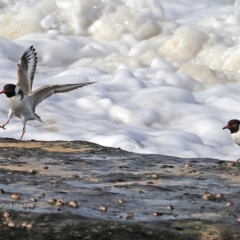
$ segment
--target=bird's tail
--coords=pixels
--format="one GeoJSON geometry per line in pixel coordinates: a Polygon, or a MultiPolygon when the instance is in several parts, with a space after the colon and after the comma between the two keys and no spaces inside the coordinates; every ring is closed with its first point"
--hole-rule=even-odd
{"type": "Polygon", "coordinates": [[[39,117],[36,113],[34,113],[36,117],[36,118],[39,122],[43,123],[42,119],[41,121],[40,115],[39,117]]]}

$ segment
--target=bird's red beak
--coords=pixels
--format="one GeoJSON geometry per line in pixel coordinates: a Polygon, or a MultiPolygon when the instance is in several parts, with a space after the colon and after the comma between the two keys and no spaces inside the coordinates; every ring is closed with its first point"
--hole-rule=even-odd
{"type": "Polygon", "coordinates": [[[0,92],[0,94],[5,93],[6,93],[4,89],[0,92]]]}
{"type": "Polygon", "coordinates": [[[223,126],[223,129],[229,129],[229,126],[227,124],[224,128],[223,126]]]}

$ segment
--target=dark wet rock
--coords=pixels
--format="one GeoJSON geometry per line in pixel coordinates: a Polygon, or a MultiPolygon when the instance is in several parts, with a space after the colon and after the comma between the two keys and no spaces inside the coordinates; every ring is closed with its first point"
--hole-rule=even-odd
{"type": "Polygon", "coordinates": [[[238,239],[240,233],[239,226],[236,221],[240,214],[239,204],[227,205],[229,201],[239,203],[239,176],[231,176],[232,172],[239,172],[239,162],[234,163],[232,168],[227,166],[227,161],[216,164],[216,159],[187,159],[157,155],[137,154],[131,153],[118,149],[102,147],[96,144],[78,141],[68,142],[57,141],[51,142],[25,141],[21,142],[10,139],[0,139],[1,163],[0,169],[1,187],[6,193],[1,195],[1,215],[7,210],[14,216],[9,220],[0,220],[1,239],[8,239],[11,233],[11,239],[38,239],[112,239],[116,240],[125,239],[170,239],[187,240],[210,239],[208,236],[221,240],[230,239],[238,239]],[[211,192],[212,200],[207,202],[201,199],[205,191],[211,192]],[[77,203],[81,203],[79,208],[69,207],[69,203],[73,200],[77,203]],[[106,204],[109,210],[102,213],[99,209],[100,204],[106,204]],[[21,193],[21,199],[11,199],[12,193],[21,193]],[[57,199],[64,199],[65,205],[56,206],[57,199]],[[128,221],[125,214],[130,211],[135,214],[128,221]],[[28,200],[34,196],[38,199],[37,204],[28,200]],[[182,167],[189,163],[193,164],[194,169],[182,167]],[[37,174],[28,174],[33,167],[37,170],[37,174]],[[124,204],[120,204],[119,198],[128,199],[124,204]],[[170,211],[165,207],[169,205],[174,206],[174,210],[170,211]],[[50,205],[44,196],[48,199],[55,199],[50,205]],[[190,174],[186,174],[186,170],[195,170],[190,174]],[[12,220],[14,227],[7,226],[12,220]],[[223,196],[218,198],[216,194],[220,192],[223,196]],[[26,222],[26,226],[22,227],[22,222],[26,222]],[[154,178],[153,173],[158,175],[154,178]],[[49,169],[43,167],[47,165],[49,169]]]}

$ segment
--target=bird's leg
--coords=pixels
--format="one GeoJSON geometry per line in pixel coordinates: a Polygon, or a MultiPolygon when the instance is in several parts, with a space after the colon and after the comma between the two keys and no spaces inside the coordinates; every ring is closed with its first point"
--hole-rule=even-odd
{"type": "Polygon", "coordinates": [[[5,127],[9,122],[10,120],[9,118],[6,123],[1,126],[0,127],[0,128],[4,128],[2,129],[6,130],[5,127]]]}
{"type": "Polygon", "coordinates": [[[23,136],[25,133],[25,129],[26,129],[24,125],[22,133],[20,140],[21,141],[23,136]]]}
{"type": "Polygon", "coordinates": [[[4,128],[2,129],[6,130],[5,127],[10,121],[10,120],[14,113],[13,112],[11,109],[9,109],[8,118],[6,122],[6,123],[1,126],[0,127],[0,128],[4,128]]]}

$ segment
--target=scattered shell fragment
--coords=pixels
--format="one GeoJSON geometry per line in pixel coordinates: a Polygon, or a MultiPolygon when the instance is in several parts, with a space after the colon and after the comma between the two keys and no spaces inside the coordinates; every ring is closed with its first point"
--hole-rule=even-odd
{"type": "Polygon", "coordinates": [[[14,228],[15,227],[15,223],[12,221],[11,220],[8,224],[8,226],[14,228]]]}
{"type": "Polygon", "coordinates": [[[234,176],[238,176],[238,174],[239,173],[235,172],[230,175],[234,176]]]}
{"type": "Polygon", "coordinates": [[[4,194],[5,193],[3,189],[0,189],[0,194],[4,194]]]}
{"type": "Polygon", "coordinates": [[[167,207],[168,210],[173,210],[175,208],[171,205],[170,205],[168,206],[167,207]]]}
{"type": "Polygon", "coordinates": [[[153,173],[152,176],[152,178],[157,179],[159,178],[159,175],[155,173],[153,173]]]}
{"type": "Polygon", "coordinates": [[[161,213],[159,212],[153,212],[153,216],[157,216],[156,217],[164,214],[161,213]]]}
{"type": "Polygon", "coordinates": [[[12,196],[10,196],[14,199],[18,199],[17,200],[21,199],[21,195],[19,194],[14,194],[16,193],[12,194],[12,196]]]}
{"type": "Polygon", "coordinates": [[[237,222],[240,223],[240,218],[239,219],[238,217],[237,222]]]}
{"type": "Polygon", "coordinates": [[[55,205],[58,206],[64,206],[65,205],[65,201],[61,199],[60,199],[56,201],[55,205]]]}
{"type": "Polygon", "coordinates": [[[54,204],[58,201],[54,198],[52,198],[48,200],[48,203],[53,204],[54,204]]]}
{"type": "Polygon", "coordinates": [[[211,193],[207,192],[202,196],[203,201],[204,200],[209,201],[214,201],[215,199],[215,198],[211,193]]]}
{"type": "Polygon", "coordinates": [[[107,211],[107,207],[103,205],[102,204],[99,208],[100,211],[107,211]]]}
{"type": "Polygon", "coordinates": [[[184,167],[186,168],[188,168],[192,167],[192,164],[188,163],[187,164],[186,163],[184,167]]]}
{"type": "Polygon", "coordinates": [[[72,202],[71,200],[68,204],[70,207],[77,208],[78,206],[77,202],[72,200],[72,202]]]}
{"type": "Polygon", "coordinates": [[[37,202],[37,199],[35,198],[30,198],[30,202],[37,202]]]}
{"type": "Polygon", "coordinates": [[[124,198],[120,198],[118,201],[120,202],[118,203],[125,203],[126,202],[124,198]]]}
{"type": "Polygon", "coordinates": [[[234,206],[233,202],[229,202],[225,205],[230,206],[234,206]]]}
{"type": "Polygon", "coordinates": [[[36,174],[38,172],[36,170],[30,169],[29,172],[31,174],[36,174]]]}
{"type": "Polygon", "coordinates": [[[130,219],[134,217],[134,213],[132,212],[127,212],[126,218],[129,219],[130,219]]]}
{"type": "Polygon", "coordinates": [[[10,218],[11,217],[11,213],[7,211],[3,213],[3,216],[6,218],[10,218]]]}

